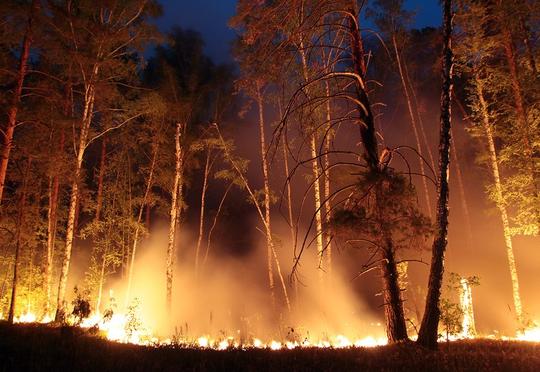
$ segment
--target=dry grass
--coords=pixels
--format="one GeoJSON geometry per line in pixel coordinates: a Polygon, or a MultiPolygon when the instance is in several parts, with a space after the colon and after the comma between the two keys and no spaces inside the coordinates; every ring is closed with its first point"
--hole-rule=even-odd
{"type": "Polygon", "coordinates": [[[438,352],[425,350],[412,344],[405,344],[374,348],[328,349],[300,349],[279,351],[261,350],[233,350],[221,351],[186,349],[177,349],[169,347],[153,348],[113,343],[83,333],[79,330],[71,328],[56,328],[40,325],[21,325],[13,326],[0,322],[0,371],[7,371],[175,371],[179,370],[200,371],[310,371],[318,370],[329,371],[373,371],[377,370],[392,371],[414,370],[419,371],[540,371],[540,344],[487,340],[464,341],[441,344],[438,352]]]}

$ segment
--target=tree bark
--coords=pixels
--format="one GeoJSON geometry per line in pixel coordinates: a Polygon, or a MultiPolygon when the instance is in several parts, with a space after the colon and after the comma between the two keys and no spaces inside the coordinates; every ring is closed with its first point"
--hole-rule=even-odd
{"type": "Polygon", "coordinates": [[[41,3],[37,0],[33,0],[29,11],[27,24],[23,40],[16,83],[13,93],[10,106],[8,110],[8,120],[4,134],[2,154],[0,161],[0,206],[1,206],[10,155],[13,144],[13,138],[16,125],[19,105],[21,98],[23,86],[28,68],[28,62],[32,41],[32,30],[34,15],[39,9],[41,3]]]}
{"type": "Polygon", "coordinates": [[[101,214],[103,195],[103,182],[105,171],[106,165],[105,163],[106,157],[107,141],[105,137],[102,140],[101,152],[100,157],[100,165],[98,179],[98,187],[96,201],[97,203],[95,216],[95,220],[98,221],[100,220],[101,214]]]}
{"type": "MultiPolygon", "coordinates": [[[[48,223],[47,234],[47,250],[45,266],[46,301],[44,314],[45,318],[49,317],[51,310],[52,282],[52,270],[56,239],[58,202],[60,186],[60,177],[56,170],[54,175],[50,181],[49,200],[49,204],[47,216],[48,223]]],[[[65,133],[62,128],[61,132],[58,152],[59,156],[63,155],[65,143],[65,133]]]]}
{"type": "Polygon", "coordinates": [[[13,324],[14,320],[17,297],[17,291],[19,283],[19,269],[21,252],[21,236],[23,224],[23,220],[26,201],[28,181],[32,160],[29,156],[26,166],[18,209],[16,233],[15,240],[16,238],[15,256],[13,274],[12,290],[8,318],[8,323],[13,324]]]}
{"type": "Polygon", "coordinates": [[[267,244],[267,272],[272,305],[275,306],[275,300],[274,279],[272,259],[273,242],[272,235],[270,215],[270,211],[271,199],[270,190],[269,175],[266,151],[265,132],[264,113],[260,82],[256,82],[256,98],[258,107],[259,121],[260,151],[263,176],[264,202],[264,221],[267,244]]]}
{"type": "Polygon", "coordinates": [[[452,21],[453,17],[452,0],[445,0],[443,7],[444,11],[443,16],[443,62],[442,71],[443,81],[441,97],[441,107],[440,130],[438,189],[436,224],[437,230],[432,249],[432,257],[429,276],[428,291],[426,299],[425,309],[420,328],[417,342],[422,346],[434,349],[437,347],[438,326],[440,317],[440,310],[439,306],[444,269],[444,261],[447,244],[448,226],[448,212],[449,189],[448,185],[450,158],[451,136],[451,96],[453,84],[453,55],[451,42],[452,38],[452,21]]]}
{"type": "Polygon", "coordinates": [[[166,266],[166,308],[169,314],[172,312],[172,296],[173,274],[174,258],[176,250],[175,249],[175,243],[176,231],[178,220],[178,208],[181,202],[179,195],[183,182],[182,178],[183,158],[183,149],[181,145],[181,135],[183,131],[184,124],[177,123],[175,137],[175,174],[171,199],[170,219],[166,266]]]}
{"type": "Polygon", "coordinates": [[[79,185],[90,126],[92,121],[95,93],[95,87],[92,80],[98,75],[99,68],[96,64],[93,69],[93,75],[85,91],[84,108],[79,136],[79,142],[77,150],[77,155],[71,191],[66,234],[66,241],[59,282],[57,300],[57,308],[55,318],[55,322],[62,322],[65,317],[65,296],[73,243],[74,238],[76,215],[79,199],[79,185]]]}
{"type": "Polygon", "coordinates": [[[210,171],[211,163],[211,148],[206,148],[207,152],[205,162],[202,191],[201,192],[201,202],[200,206],[199,227],[198,239],[197,242],[195,256],[195,270],[197,276],[199,267],[199,258],[202,241],[204,230],[205,205],[206,201],[206,194],[208,186],[208,180],[210,171]]]}
{"type": "MultiPolygon", "coordinates": [[[[349,30],[351,37],[351,48],[354,71],[360,81],[355,85],[357,98],[362,105],[358,105],[357,109],[361,123],[359,127],[363,145],[364,159],[370,173],[379,174],[386,171],[381,169],[374,120],[368,96],[365,87],[365,70],[362,66],[363,57],[362,53],[360,31],[357,24],[356,10],[349,10],[349,30]]],[[[380,253],[381,258],[380,269],[382,274],[384,306],[386,318],[386,329],[389,342],[403,341],[408,339],[403,307],[399,287],[399,281],[391,232],[386,231],[384,219],[380,223],[382,235],[380,253]]],[[[375,192],[375,208],[380,211],[385,200],[380,197],[383,185],[378,182],[375,192]]]]}
{"type": "Polygon", "coordinates": [[[487,103],[484,98],[484,90],[482,81],[477,76],[475,79],[476,91],[480,104],[482,120],[482,124],[486,137],[489,156],[489,162],[495,186],[496,200],[496,204],[499,210],[503,227],[503,232],[512,285],[513,300],[517,319],[520,324],[523,324],[523,314],[519,288],[519,283],[513,249],[513,242],[508,214],[504,200],[502,185],[498,162],[498,158],[495,145],[494,136],[491,124],[487,103]]]}

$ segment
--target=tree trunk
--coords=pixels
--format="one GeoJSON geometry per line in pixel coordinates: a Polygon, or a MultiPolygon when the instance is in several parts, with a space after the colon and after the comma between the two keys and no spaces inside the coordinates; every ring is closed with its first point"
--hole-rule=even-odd
{"type": "MultiPolygon", "coordinates": [[[[320,180],[321,177],[318,158],[316,138],[317,140],[317,132],[316,128],[313,128],[313,132],[309,136],[309,147],[312,160],[311,161],[313,180],[314,201],[315,211],[315,237],[318,259],[318,271],[319,285],[322,287],[324,283],[324,264],[325,258],[322,223],[322,210],[320,180]]],[[[309,83],[309,74],[307,61],[305,53],[304,43],[301,40],[299,51],[301,59],[303,75],[305,83],[309,83]]]]}
{"type": "Polygon", "coordinates": [[[393,33],[392,38],[392,42],[403,90],[407,104],[409,114],[418,152],[421,158],[419,160],[421,176],[427,212],[430,219],[432,218],[431,203],[427,181],[423,153],[421,145],[420,138],[416,121],[413,111],[412,103],[403,70],[401,58],[398,49],[395,35],[393,33]]]}
{"type": "Polygon", "coordinates": [[[133,276],[135,259],[139,238],[140,230],[140,226],[142,221],[143,209],[149,210],[147,205],[148,199],[153,182],[153,178],[158,151],[158,145],[153,145],[153,152],[147,183],[141,206],[140,207],[135,228],[130,260],[128,272],[128,280],[125,299],[125,305],[127,309],[130,296],[133,276]]]}
{"type": "Polygon", "coordinates": [[[211,163],[211,149],[207,147],[207,152],[206,156],[203,183],[201,194],[200,214],[199,221],[199,231],[195,255],[195,272],[197,276],[199,267],[199,258],[202,241],[204,230],[204,222],[205,210],[206,194],[208,186],[208,180],[210,171],[211,163]]]}
{"type": "Polygon", "coordinates": [[[258,107],[259,119],[260,151],[263,176],[264,202],[264,221],[267,244],[267,272],[268,276],[271,299],[273,306],[275,306],[275,300],[274,279],[272,259],[273,242],[272,235],[270,215],[270,207],[271,201],[269,176],[266,152],[264,115],[263,102],[261,91],[261,87],[259,82],[257,82],[256,91],[256,98],[258,107]]]}
{"type": "Polygon", "coordinates": [[[11,297],[8,318],[8,323],[13,324],[14,320],[17,296],[17,291],[19,283],[19,269],[21,252],[21,236],[23,224],[23,220],[26,201],[28,181],[32,159],[30,156],[27,161],[19,203],[17,219],[16,238],[15,256],[11,297]]]}
{"type": "MultiPolygon", "coordinates": [[[[362,53],[360,31],[357,25],[356,11],[351,9],[349,19],[349,27],[351,38],[351,48],[354,72],[361,81],[355,85],[357,98],[361,104],[357,108],[360,121],[360,133],[363,145],[364,158],[369,172],[376,174],[384,171],[380,166],[378,146],[374,121],[370,103],[365,88],[365,70],[362,66],[363,57],[362,53]]],[[[403,306],[400,294],[395,254],[391,234],[386,232],[382,239],[380,251],[381,257],[381,268],[383,284],[383,294],[386,319],[386,329],[389,342],[396,342],[408,339],[406,325],[404,317],[403,306]]],[[[380,198],[382,184],[378,183],[376,190],[375,207],[379,210],[385,201],[380,198]]],[[[385,221],[380,222],[383,234],[385,230],[384,226],[385,221]]]]}
{"type": "Polygon", "coordinates": [[[496,200],[496,204],[499,210],[503,227],[503,232],[512,285],[512,291],[515,310],[518,322],[523,325],[523,314],[519,288],[519,283],[513,249],[513,242],[507,210],[505,205],[503,192],[493,132],[489,117],[488,105],[484,98],[484,91],[482,81],[476,77],[475,81],[477,93],[481,108],[482,124],[485,133],[488,146],[489,160],[495,186],[496,200]]]}
{"type": "Polygon", "coordinates": [[[18,108],[21,98],[23,86],[28,67],[28,62],[32,41],[32,29],[34,14],[39,10],[40,2],[36,0],[33,0],[28,15],[28,20],[22,45],[22,49],[19,61],[19,66],[17,74],[17,79],[11,100],[11,104],[8,110],[8,120],[4,134],[4,144],[0,161],[0,205],[1,205],[11,150],[13,146],[13,138],[17,120],[18,108]]]}
{"type": "MultiPolygon", "coordinates": [[[[330,198],[331,190],[330,167],[330,160],[329,155],[332,136],[331,125],[332,127],[332,115],[330,99],[326,99],[326,118],[328,130],[325,135],[324,146],[323,164],[324,180],[324,187],[323,191],[324,201],[324,221],[329,227],[331,219],[331,202],[330,198]]],[[[325,266],[329,277],[331,280],[332,266],[332,248],[331,237],[325,233],[325,245],[326,261],[325,266]]],[[[330,90],[328,81],[325,81],[326,96],[330,98],[330,90]]]]}
{"type": "Polygon", "coordinates": [[[98,221],[100,220],[101,214],[103,195],[103,182],[105,171],[106,150],[107,142],[106,138],[102,138],[102,142],[100,160],[100,165],[98,179],[98,187],[96,201],[97,203],[95,216],[95,220],[98,221]]]}
{"type": "MultiPolygon", "coordinates": [[[[65,318],[65,296],[73,243],[75,230],[76,215],[79,199],[79,185],[82,169],[83,161],[87,143],[88,135],[92,119],[95,93],[94,86],[91,82],[87,87],[85,93],[85,104],[82,119],[77,152],[77,156],[72,184],[66,233],[66,241],[59,282],[57,298],[57,308],[55,318],[55,322],[62,322],[65,318]]],[[[93,77],[97,76],[98,72],[98,67],[96,64],[93,71],[93,77]]]]}
{"type": "MultiPolygon", "coordinates": [[[[47,216],[48,223],[47,234],[47,250],[45,266],[46,303],[45,306],[44,317],[47,319],[51,312],[52,280],[52,272],[56,238],[58,202],[59,198],[60,180],[59,174],[55,171],[54,176],[50,179],[49,202],[49,206],[47,216]]],[[[61,157],[63,155],[65,142],[65,133],[62,128],[60,136],[59,150],[58,152],[61,157]]]]}
{"type": "Polygon", "coordinates": [[[429,276],[428,291],[426,299],[425,309],[420,328],[417,342],[422,346],[434,349],[437,347],[437,340],[440,311],[439,306],[444,269],[444,262],[448,231],[448,210],[449,190],[448,183],[450,159],[451,135],[451,95],[453,84],[452,76],[453,68],[453,55],[451,43],[452,37],[452,0],[444,0],[443,38],[444,42],[443,51],[443,64],[442,69],[443,83],[441,97],[440,135],[439,154],[438,195],[436,221],[437,229],[432,249],[432,257],[429,276]]]}
{"type": "Polygon", "coordinates": [[[182,184],[183,150],[181,144],[181,135],[183,131],[184,124],[177,123],[176,127],[175,142],[175,174],[173,188],[171,195],[172,200],[171,202],[169,231],[166,266],[166,309],[170,315],[172,308],[172,297],[173,271],[175,251],[175,242],[177,223],[179,218],[178,213],[179,206],[181,202],[179,195],[182,184]]]}

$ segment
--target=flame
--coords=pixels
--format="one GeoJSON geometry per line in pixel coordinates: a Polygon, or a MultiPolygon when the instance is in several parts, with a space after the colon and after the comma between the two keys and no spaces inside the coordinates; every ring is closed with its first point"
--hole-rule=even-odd
{"type": "MultiPolygon", "coordinates": [[[[218,350],[226,350],[231,348],[244,349],[254,348],[276,350],[302,348],[368,348],[386,345],[388,340],[383,337],[368,336],[353,340],[341,334],[322,340],[311,340],[307,338],[300,342],[296,341],[286,341],[270,340],[266,342],[258,338],[252,338],[249,342],[241,343],[232,336],[213,340],[210,336],[200,336],[194,341],[181,340],[174,343],[175,346],[187,348],[194,347],[218,350]]],[[[148,329],[141,325],[131,330],[128,316],[118,313],[109,318],[105,319],[99,313],[95,313],[78,325],[82,328],[98,328],[108,340],[116,342],[157,346],[174,344],[170,339],[157,339],[148,329]]],[[[530,342],[540,342],[540,326],[536,326],[537,322],[533,322],[534,326],[517,333],[515,337],[508,337],[491,335],[484,338],[530,342]]],[[[53,319],[47,316],[39,320],[35,313],[28,311],[14,319],[14,323],[48,323],[53,319]]],[[[482,338],[482,336],[474,336],[463,334],[451,336],[451,341],[467,338],[482,338]]],[[[69,318],[68,323],[74,325],[74,318],[69,318]]]]}

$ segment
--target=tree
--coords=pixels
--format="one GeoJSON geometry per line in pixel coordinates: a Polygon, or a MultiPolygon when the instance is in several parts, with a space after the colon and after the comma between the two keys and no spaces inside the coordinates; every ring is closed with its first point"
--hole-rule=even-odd
{"type": "Polygon", "coordinates": [[[440,315],[440,297],[444,268],[444,260],[447,243],[448,225],[448,211],[449,189],[448,185],[450,158],[451,134],[451,97],[453,85],[453,59],[452,42],[453,17],[452,0],[445,0],[443,7],[443,36],[444,44],[442,54],[442,80],[440,131],[438,180],[437,189],[438,193],[436,223],[436,231],[432,249],[432,255],[425,309],[418,336],[418,343],[424,347],[433,348],[437,347],[438,326],[440,315]]]}

